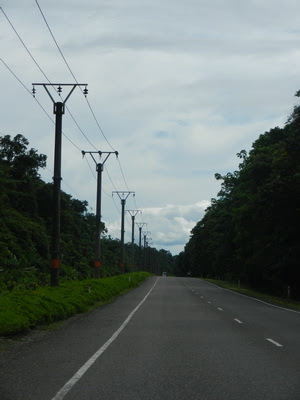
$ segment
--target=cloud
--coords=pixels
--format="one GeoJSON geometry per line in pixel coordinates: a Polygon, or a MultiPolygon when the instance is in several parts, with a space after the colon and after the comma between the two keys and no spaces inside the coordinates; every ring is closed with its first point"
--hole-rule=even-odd
{"type": "MultiPolygon", "coordinates": [[[[162,207],[156,207],[144,208],[142,211],[142,215],[137,217],[137,221],[148,221],[147,226],[143,227],[143,231],[150,231],[147,238],[151,237],[155,247],[162,248],[178,253],[189,239],[190,232],[197,222],[202,219],[205,209],[210,205],[210,201],[202,200],[192,204],[179,205],[177,204],[168,204],[162,207]]],[[[113,236],[120,237],[120,222],[116,221],[107,225],[108,230],[113,236]]],[[[131,241],[131,226],[130,221],[127,220],[126,237],[125,235],[127,241],[131,241]]],[[[136,236],[136,243],[138,243],[138,239],[136,236]]]]}
{"type": "MultiPolygon", "coordinates": [[[[167,248],[176,253],[182,250],[195,223],[200,220],[211,198],[216,197],[221,183],[215,180],[213,174],[231,172],[238,168],[236,153],[243,149],[248,150],[259,135],[277,125],[283,125],[294,104],[293,94],[299,87],[298,67],[300,60],[298,19],[300,2],[293,0],[271,0],[243,2],[234,0],[188,0],[184,2],[177,0],[88,0],[84,2],[77,0],[44,0],[41,5],[53,32],[78,81],[89,84],[89,101],[109,144],[102,135],[80,91],[75,89],[67,104],[78,125],[74,122],[67,111],[63,118],[63,132],[75,143],[75,147],[64,136],[62,161],[63,187],[74,196],[88,201],[91,208],[95,209],[96,190],[95,167],[92,160],[82,160],[80,150],[111,150],[110,144],[119,152],[120,165],[114,156],[106,162],[103,176],[102,211],[103,219],[113,237],[120,237],[120,201],[111,196],[113,190],[135,190],[136,198],[128,198],[127,204],[130,209],[141,208],[156,247],[167,248]]],[[[54,136],[54,125],[20,84],[1,63],[3,77],[2,92],[6,94],[0,98],[1,130],[4,134],[22,134],[29,139],[30,145],[48,156],[48,169],[41,175],[48,181],[52,179],[54,136]]],[[[4,0],[2,5],[26,44],[51,81],[70,82],[74,80],[63,61],[34,2],[30,5],[14,0],[4,0]]],[[[32,82],[45,82],[44,78],[2,15],[0,39],[4,59],[30,91],[32,82]]],[[[43,88],[39,88],[36,97],[54,120],[52,101],[43,88]]],[[[126,223],[126,235],[130,241],[131,224],[127,216],[126,223]]]]}

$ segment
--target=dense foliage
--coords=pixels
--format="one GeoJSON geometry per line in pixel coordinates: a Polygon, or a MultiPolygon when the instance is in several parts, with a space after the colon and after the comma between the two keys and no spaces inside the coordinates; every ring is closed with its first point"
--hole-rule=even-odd
{"type": "MultiPolygon", "coordinates": [[[[23,135],[18,135],[13,138],[8,135],[0,136],[0,288],[10,290],[17,286],[34,288],[38,285],[48,283],[49,276],[52,217],[52,184],[46,183],[41,180],[38,170],[46,166],[46,156],[38,153],[34,148],[28,149],[28,141],[23,135]]],[[[61,192],[61,265],[60,276],[69,279],[85,279],[93,276],[92,264],[94,257],[95,229],[95,215],[87,211],[88,202],[72,198],[69,194],[61,192]]],[[[102,263],[101,273],[102,277],[114,275],[120,273],[119,265],[120,253],[120,241],[106,236],[105,224],[102,224],[103,239],[101,239],[102,263]]],[[[170,271],[172,267],[172,256],[167,252],[148,248],[141,253],[142,268],[157,273],[166,268],[170,271]]],[[[125,250],[126,272],[131,270],[132,247],[127,243],[125,250]]],[[[135,254],[140,250],[135,245],[135,254]]]]}
{"type": "Polygon", "coordinates": [[[249,154],[243,150],[237,155],[240,159],[239,170],[225,175],[215,174],[216,179],[221,181],[221,188],[217,199],[213,199],[203,218],[192,230],[190,239],[184,250],[177,258],[177,274],[210,277],[228,280],[239,280],[256,289],[261,289],[285,296],[290,286],[292,297],[300,298],[300,246],[299,237],[300,203],[300,110],[297,106],[284,128],[275,128],[263,134],[254,142],[249,154]]]}
{"type": "Polygon", "coordinates": [[[19,289],[5,294],[0,295],[0,336],[12,335],[26,332],[30,329],[42,324],[48,324],[71,316],[86,311],[91,307],[112,301],[117,296],[137,286],[151,274],[145,272],[137,272],[101,279],[92,279],[63,282],[59,287],[40,287],[33,291],[19,289]]]}

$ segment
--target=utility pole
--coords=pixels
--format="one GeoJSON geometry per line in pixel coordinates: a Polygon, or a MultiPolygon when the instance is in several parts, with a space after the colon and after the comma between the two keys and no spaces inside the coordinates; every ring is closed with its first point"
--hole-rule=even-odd
{"type": "Polygon", "coordinates": [[[139,229],[139,270],[141,270],[142,269],[141,260],[142,242],[142,227],[148,224],[145,222],[139,222],[137,223],[136,223],[139,229]]]}
{"type": "Polygon", "coordinates": [[[136,215],[140,212],[143,212],[140,210],[127,210],[127,212],[131,215],[132,225],[132,268],[134,272],[135,266],[135,262],[134,245],[134,235],[135,219],[136,215]]]}
{"type": "Polygon", "coordinates": [[[36,92],[35,86],[43,86],[53,103],[53,112],[55,115],[55,141],[54,164],[53,189],[53,205],[52,228],[51,264],[50,271],[50,286],[58,286],[59,284],[60,252],[60,218],[61,210],[60,205],[61,183],[61,159],[62,137],[62,116],[65,112],[65,104],[77,86],[84,86],[83,94],[86,96],[88,92],[87,88],[87,84],[67,84],[45,83],[32,83],[33,87],[32,92],[34,97],[36,92]],[[56,102],[49,91],[48,86],[50,86],[56,90],[60,96],[62,91],[62,86],[71,86],[71,89],[63,102],[56,102]]]}
{"type": "Polygon", "coordinates": [[[144,268],[146,268],[147,264],[147,256],[146,252],[147,244],[147,235],[151,233],[150,231],[144,231],[142,232],[144,239],[144,268]]]}
{"type": "Polygon", "coordinates": [[[147,244],[148,246],[147,251],[148,255],[147,253],[148,261],[148,271],[152,273],[154,272],[153,269],[153,264],[151,255],[152,251],[150,250],[152,250],[151,245],[153,245],[152,238],[149,238],[147,244]]]}
{"type": "Polygon", "coordinates": [[[97,185],[96,208],[96,220],[95,243],[95,249],[94,272],[94,278],[100,278],[101,258],[101,241],[100,243],[101,235],[101,199],[102,181],[102,177],[103,167],[105,163],[111,154],[115,154],[118,158],[118,151],[111,152],[91,151],[82,151],[82,155],[89,154],[92,158],[96,165],[97,177],[97,185]],[[104,153],[105,157],[102,162],[97,162],[93,154],[98,154],[101,161],[101,157],[104,153]]]}
{"type": "Polygon", "coordinates": [[[153,274],[152,264],[150,259],[151,253],[151,246],[149,245],[153,244],[152,239],[153,238],[148,238],[147,244],[148,248],[147,246],[147,252],[148,272],[152,272],[153,274]]]}
{"type": "Polygon", "coordinates": [[[114,191],[113,193],[112,191],[112,196],[115,192],[117,194],[121,201],[121,205],[122,209],[121,214],[121,240],[120,257],[120,261],[119,265],[121,269],[122,273],[124,273],[125,266],[124,247],[124,241],[125,227],[124,229],[125,223],[124,225],[125,209],[126,199],[128,198],[130,194],[134,194],[132,195],[135,196],[135,192],[129,191],[114,191]]]}

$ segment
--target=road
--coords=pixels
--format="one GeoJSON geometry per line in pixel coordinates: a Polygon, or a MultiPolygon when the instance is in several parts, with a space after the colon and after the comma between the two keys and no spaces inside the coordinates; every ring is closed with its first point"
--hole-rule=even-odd
{"type": "Polygon", "coordinates": [[[145,283],[108,305],[70,319],[52,331],[35,332],[0,354],[0,400],[99,400],[185,400],[300,400],[300,313],[277,308],[231,292],[195,278],[151,277],[145,283]]]}

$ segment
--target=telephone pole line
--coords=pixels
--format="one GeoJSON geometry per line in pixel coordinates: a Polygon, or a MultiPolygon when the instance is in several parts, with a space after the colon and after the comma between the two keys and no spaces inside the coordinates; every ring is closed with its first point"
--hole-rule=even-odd
{"type": "Polygon", "coordinates": [[[88,92],[87,88],[87,84],[68,84],[46,83],[33,83],[32,93],[34,97],[36,92],[35,86],[43,86],[53,103],[53,112],[55,115],[55,140],[54,163],[53,190],[53,205],[52,228],[51,264],[50,273],[50,286],[59,286],[60,251],[60,218],[61,210],[60,205],[61,183],[61,159],[62,137],[62,116],[65,112],[65,104],[77,86],[83,86],[86,88],[82,91],[86,97],[88,92]],[[64,101],[56,102],[49,91],[48,86],[50,86],[56,90],[59,95],[62,93],[62,87],[68,86],[72,87],[64,101]]]}
{"type": "Polygon", "coordinates": [[[124,245],[124,241],[125,227],[124,229],[125,223],[124,225],[125,209],[126,199],[128,198],[130,194],[134,194],[132,195],[135,196],[135,192],[131,191],[114,191],[113,190],[112,195],[116,193],[120,199],[122,208],[121,215],[121,242],[120,257],[120,261],[119,265],[121,269],[122,273],[124,273],[125,266],[124,245]]]}
{"type": "Polygon", "coordinates": [[[147,256],[146,252],[147,244],[148,244],[146,238],[147,240],[147,235],[151,233],[150,231],[143,231],[142,233],[144,237],[144,268],[146,268],[147,264],[147,256]]]}
{"type": "Polygon", "coordinates": [[[143,226],[147,225],[147,223],[145,222],[139,222],[135,224],[138,226],[139,230],[139,263],[138,267],[139,265],[139,270],[143,269],[142,268],[141,261],[142,242],[142,230],[143,226]]]}
{"type": "Polygon", "coordinates": [[[135,219],[136,215],[140,212],[143,212],[140,210],[125,210],[131,215],[132,225],[132,263],[131,265],[134,272],[135,268],[135,263],[134,240],[134,235],[135,219]]]}
{"type": "Polygon", "coordinates": [[[95,243],[95,249],[94,272],[94,278],[100,278],[101,258],[101,240],[100,242],[101,236],[101,201],[102,179],[102,174],[104,165],[107,160],[111,154],[115,154],[118,158],[118,151],[111,152],[91,151],[82,151],[83,158],[86,154],[90,154],[91,158],[92,158],[96,165],[97,177],[97,185],[96,208],[96,220],[95,243]],[[106,155],[102,162],[97,162],[93,154],[98,154],[101,161],[101,155],[106,155]]]}

